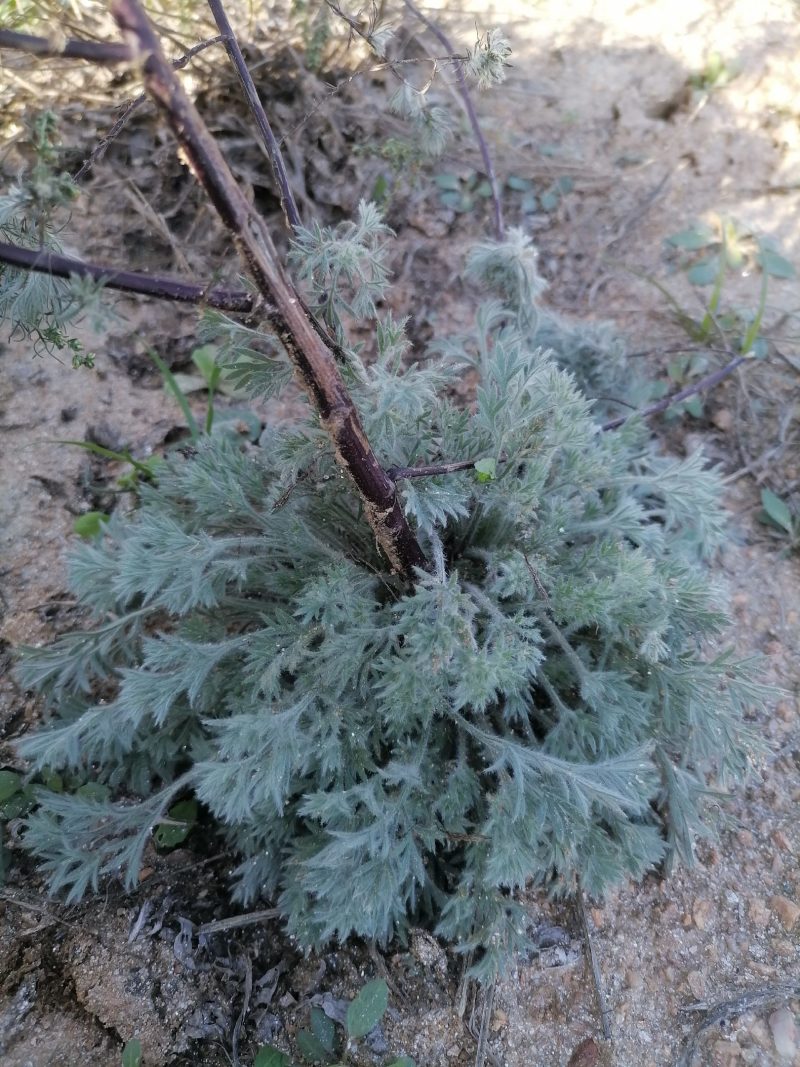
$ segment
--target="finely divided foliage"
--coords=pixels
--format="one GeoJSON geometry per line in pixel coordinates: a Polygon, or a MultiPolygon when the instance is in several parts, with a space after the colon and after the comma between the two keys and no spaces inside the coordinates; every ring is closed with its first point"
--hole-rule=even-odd
{"type": "MultiPolygon", "coordinates": [[[[290,931],[306,947],[354,933],[384,942],[423,921],[476,957],[478,974],[492,973],[524,939],[524,918],[512,892],[532,882],[551,892],[570,892],[578,879],[593,894],[676,853],[689,857],[712,764],[720,782],[745,770],[748,744],[741,723],[743,704],[758,697],[745,669],[725,655],[707,659],[701,646],[725,625],[696,557],[722,538],[717,476],[696,459],[681,462],[657,456],[640,425],[603,435],[576,380],[539,347],[535,256],[523,234],[512,233],[508,242],[477,249],[469,271],[488,296],[472,336],[450,340],[425,364],[405,367],[402,323],[377,322],[378,359],[367,364],[349,350],[348,378],[371,440],[387,466],[433,463],[451,457],[495,460],[494,477],[482,480],[473,471],[402,482],[401,499],[434,564],[410,586],[389,573],[316,423],[266,432],[258,449],[211,436],[191,455],[172,459],[133,515],[111,521],[99,540],[72,553],[72,588],[98,619],[94,627],[24,656],[20,677],[48,697],[52,721],[20,746],[35,770],[93,769],[126,800],[116,804],[40,793],[40,808],[29,819],[25,842],[73,900],[111,871],[133,886],[148,835],[178,793],[194,792],[239,858],[232,885],[237,901],[276,897],[290,931]],[[475,410],[453,399],[447,383],[466,366],[477,375],[475,410]]],[[[308,279],[335,283],[324,311],[342,338],[340,311],[371,313],[387,274],[379,263],[385,229],[376,209],[363,207],[356,225],[302,232],[294,256],[306,258],[308,279]],[[355,300],[363,262],[369,263],[368,291],[355,300]]],[[[265,361],[248,377],[248,337],[242,379],[270,392],[265,361]]]]}
{"type": "MultiPolygon", "coordinates": [[[[306,948],[355,934],[384,943],[423,923],[473,957],[473,974],[491,976],[526,940],[526,918],[516,892],[529,884],[564,895],[580,884],[592,895],[675,856],[690,860],[695,835],[705,832],[710,775],[718,788],[745,772],[752,741],[742,723],[746,706],[762,698],[747,665],[708,650],[726,624],[700,559],[723,540],[718,477],[697,457],[682,462],[657,455],[642,424],[633,419],[615,433],[600,432],[593,397],[624,377],[624,346],[607,329],[566,323],[541,308],[535,250],[522,231],[476,247],[466,269],[482,301],[468,336],[440,339],[421,363],[410,363],[403,322],[379,311],[389,280],[384,247],[390,235],[376,206],[362,203],[355,222],[298,231],[292,261],[310,302],[345,350],[342,369],[368,439],[386,470],[466,459],[473,469],[397,482],[398,498],[431,565],[409,578],[391,572],[318,419],[266,429],[257,447],[212,434],[166,462],[132,514],[113,517],[94,541],[73,551],[70,583],[95,622],[21,658],[20,678],[45,698],[49,721],[19,745],[33,772],[74,771],[111,786],[116,802],[38,790],[39,808],[27,819],[25,842],[49,874],[52,888],[75,900],[110,873],[135,886],[144,848],[175,800],[192,795],[236,857],[232,893],[245,906],[262,897],[276,899],[290,933],[306,948]],[[375,345],[348,346],[346,327],[355,319],[375,345]],[[462,400],[453,385],[467,375],[473,394],[462,400]]],[[[277,339],[215,311],[202,324],[240,388],[271,396],[291,375],[277,339]]],[[[497,77],[488,37],[469,58],[479,83],[497,77]]],[[[43,296],[42,315],[59,311],[43,296]]]]}

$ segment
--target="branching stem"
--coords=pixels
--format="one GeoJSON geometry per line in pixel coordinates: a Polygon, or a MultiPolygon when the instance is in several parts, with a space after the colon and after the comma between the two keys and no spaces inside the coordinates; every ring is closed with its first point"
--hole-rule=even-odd
{"type": "Polygon", "coordinates": [[[121,30],[142,61],[145,87],[166,117],[191,168],[227,229],[268,305],[266,315],[331,440],[337,461],[351,476],[364,503],[366,517],[393,570],[413,579],[415,569],[427,566],[427,560],[397,500],[394,485],[376,458],[329,346],[315,330],[295,289],[283,273],[266,226],[239,188],[219,148],[170,67],[139,0],[114,0],[111,11],[121,30]]]}
{"type": "MultiPolygon", "coordinates": [[[[490,186],[493,206],[495,235],[498,241],[502,241],[506,235],[499,189],[492,158],[477,115],[463,68],[463,63],[455,63],[455,68],[459,92],[462,98],[466,112],[481,154],[487,179],[490,186]]],[[[448,37],[438,24],[425,15],[412,0],[404,0],[407,8],[425,25],[441,44],[447,53],[453,54],[454,50],[448,37]]]]}
{"type": "Polygon", "coordinates": [[[208,0],[209,6],[225,44],[226,50],[235,68],[248,104],[262,138],[279,189],[281,202],[288,225],[293,231],[302,224],[278,144],[258,95],[255,84],[245,61],[242,51],[226,13],[221,0],[208,0]]]}
{"type": "Polygon", "coordinates": [[[69,59],[88,60],[99,65],[116,65],[131,62],[133,54],[128,45],[114,42],[95,42],[78,39],[67,39],[59,41],[55,38],[47,38],[0,29],[0,47],[43,57],[59,57],[69,59]]]}
{"type": "Polygon", "coordinates": [[[66,278],[73,276],[101,281],[109,288],[178,302],[203,305],[229,311],[246,313],[252,311],[255,302],[252,294],[242,291],[206,287],[193,283],[103,266],[40,249],[28,249],[10,243],[0,242],[0,264],[66,278]]]}
{"type": "MultiPolygon", "coordinates": [[[[143,93],[128,101],[119,117],[104,138],[98,143],[73,177],[73,181],[78,183],[98,159],[102,157],[109,145],[121,132],[127,124],[135,111],[147,100],[147,94],[143,93]]],[[[176,60],[172,61],[172,65],[175,70],[183,69],[191,59],[208,48],[224,40],[222,34],[198,43],[176,60]]]]}
{"type": "Polygon", "coordinates": [[[601,430],[606,431],[616,429],[633,417],[645,418],[664,411],[674,404],[700,393],[705,392],[714,387],[727,377],[742,364],[753,358],[749,355],[741,355],[733,358],[723,367],[705,376],[697,381],[643,409],[611,420],[602,425],[601,430]]]}

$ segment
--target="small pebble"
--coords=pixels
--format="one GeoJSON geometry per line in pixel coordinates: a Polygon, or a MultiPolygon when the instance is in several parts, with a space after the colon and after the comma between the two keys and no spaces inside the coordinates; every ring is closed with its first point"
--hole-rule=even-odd
{"type": "Polygon", "coordinates": [[[689,988],[696,1000],[702,1000],[706,994],[706,982],[704,976],[698,970],[693,970],[688,973],[686,981],[689,988]]]}
{"type": "Polygon", "coordinates": [[[711,918],[713,909],[711,901],[704,898],[698,898],[693,902],[691,915],[695,926],[700,930],[704,931],[708,928],[711,918]]]}
{"type": "Polygon", "coordinates": [[[800,918],[800,906],[786,896],[780,895],[775,895],[769,899],[769,906],[787,931],[791,931],[797,923],[800,918]]]}
{"type": "Polygon", "coordinates": [[[772,1014],[769,1018],[769,1024],[776,1050],[781,1057],[793,1058],[797,1049],[797,1043],[798,1033],[794,1018],[788,1007],[783,1007],[772,1014]]]}
{"type": "Polygon", "coordinates": [[[750,898],[748,902],[748,916],[753,925],[762,929],[767,927],[771,917],[771,913],[765,902],[759,898],[750,898]]]}

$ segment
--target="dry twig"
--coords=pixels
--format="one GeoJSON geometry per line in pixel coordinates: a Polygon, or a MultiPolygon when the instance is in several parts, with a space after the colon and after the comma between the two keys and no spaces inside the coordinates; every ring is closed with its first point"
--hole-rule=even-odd
{"type": "MultiPolygon", "coordinates": [[[[481,129],[479,120],[472,99],[464,72],[462,63],[458,62],[455,67],[459,91],[481,154],[487,179],[491,189],[494,217],[495,235],[498,241],[504,240],[505,228],[498,184],[489,148],[481,129]]],[[[454,50],[447,36],[438,24],[425,15],[412,0],[404,0],[407,7],[430,31],[439,41],[447,53],[453,54],[454,50]]]]}
{"type": "Polygon", "coordinates": [[[698,1048],[701,1036],[709,1028],[729,1018],[733,1018],[753,1008],[763,1008],[785,1003],[800,996],[800,983],[796,982],[762,987],[750,990],[732,999],[721,1002],[709,1009],[705,1017],[689,1037],[676,1063],[676,1067],[691,1067],[698,1048]]]}
{"type": "Polygon", "coordinates": [[[585,947],[593,982],[596,1000],[601,1022],[604,1040],[609,1041],[613,1038],[610,1020],[612,1013],[605,1000],[600,970],[595,951],[593,938],[586,907],[583,888],[579,881],[575,899],[583,933],[585,947]]]}
{"type": "Polygon", "coordinates": [[[242,291],[206,287],[193,283],[103,266],[39,249],[27,249],[10,243],[0,242],[0,262],[15,267],[65,278],[73,276],[101,281],[109,288],[184,303],[203,305],[229,311],[252,312],[255,301],[252,294],[242,291]]]}

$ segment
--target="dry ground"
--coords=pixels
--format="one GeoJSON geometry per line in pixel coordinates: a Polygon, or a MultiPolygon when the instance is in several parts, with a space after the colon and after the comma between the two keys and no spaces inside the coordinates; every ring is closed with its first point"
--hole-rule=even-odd
{"type": "MultiPolygon", "coordinates": [[[[705,446],[731,473],[732,542],[714,569],[730,589],[734,623],[730,638],[741,654],[763,653],[767,679],[785,690],[759,725],[771,748],[762,773],[732,800],[729,825],[716,844],[701,846],[696,868],[624,888],[588,912],[614,1039],[604,1042],[578,917],[531,898],[530,908],[553,943],[498,985],[490,1024],[489,1061],[513,1067],[660,1067],[676,1063],[689,1035],[714,1005],[737,1001],[698,1037],[695,1067],[800,1065],[800,839],[797,816],[800,758],[800,567],[756,521],[759,483],[793,494],[798,477],[796,432],[799,289],[796,279],[770,287],[768,322],[778,328],[769,360],[748,367],[709,401],[706,419],[656,427],[675,450],[705,446]],[[775,989],[794,982],[794,1001],[775,989]]],[[[456,40],[469,44],[472,22],[506,26],[515,49],[508,88],[479,101],[499,171],[545,184],[567,174],[575,186],[557,208],[522,220],[536,234],[551,303],[577,316],[615,319],[654,377],[664,372],[666,348],[686,342],[646,274],[665,280],[692,314],[699,295],[665,260],[663,237],[715,212],[777,239],[786,257],[800,265],[800,12],[791,1],[741,2],[502,0],[492,13],[455,4],[438,5],[456,40]],[[687,91],[687,80],[705,70],[715,52],[737,73],[730,83],[705,94],[687,91]]],[[[224,914],[224,859],[181,851],[151,859],[138,893],[124,897],[113,885],[102,900],[67,910],[43,898],[40,882],[23,861],[13,868],[0,898],[0,1055],[6,1067],[108,1067],[119,1062],[121,1040],[140,1035],[149,1065],[229,1063],[232,1030],[242,1007],[247,966],[255,979],[240,1047],[245,1065],[259,1041],[286,1038],[311,997],[350,995],[364,978],[384,969],[395,989],[386,1034],[389,1051],[413,1055],[421,1067],[471,1064],[476,1047],[457,1012],[458,967],[425,938],[377,963],[357,947],[306,962],[295,958],[268,924],[215,935],[199,946],[196,927],[224,914]]],[[[111,472],[52,440],[86,436],[144,454],[161,446],[182,420],[141,357],[145,343],[155,343],[176,365],[194,343],[194,322],[187,314],[130,300],[117,305],[124,319],[96,337],[97,372],[74,372],[12,344],[0,350],[0,430],[3,446],[0,540],[0,717],[3,761],[13,766],[12,742],[36,711],[8,674],[18,644],[45,640],[75,624],[63,574],[74,514],[104,499],[111,472]]],[[[145,116],[91,180],[91,195],[74,221],[74,248],[96,258],[185,273],[214,261],[216,233],[165,140],[145,116]],[[147,197],[159,184],[174,194],[171,210],[148,215],[147,197]],[[122,230],[108,224],[123,203],[122,230]]],[[[469,239],[487,227],[482,208],[457,217],[442,207],[428,180],[389,208],[399,234],[398,275],[418,339],[465,316],[458,265],[469,239]]],[[[380,86],[354,87],[312,120],[316,160],[312,169],[299,136],[288,153],[306,191],[304,205],[336,218],[373,187],[376,162],[352,155],[352,142],[368,130],[380,86]]],[[[205,103],[243,174],[267,210],[275,204],[245,149],[246,123],[209,96],[205,103]]],[[[67,110],[65,130],[78,158],[111,117],[102,94],[91,108],[67,110]]],[[[274,106],[285,131],[306,111],[302,78],[295,90],[275,89],[274,106]]],[[[755,305],[757,280],[738,276],[725,287],[729,304],[755,305]]],[[[466,175],[479,164],[467,139],[438,169],[466,175]]],[[[518,199],[508,195],[510,219],[519,222],[518,199]]]]}

